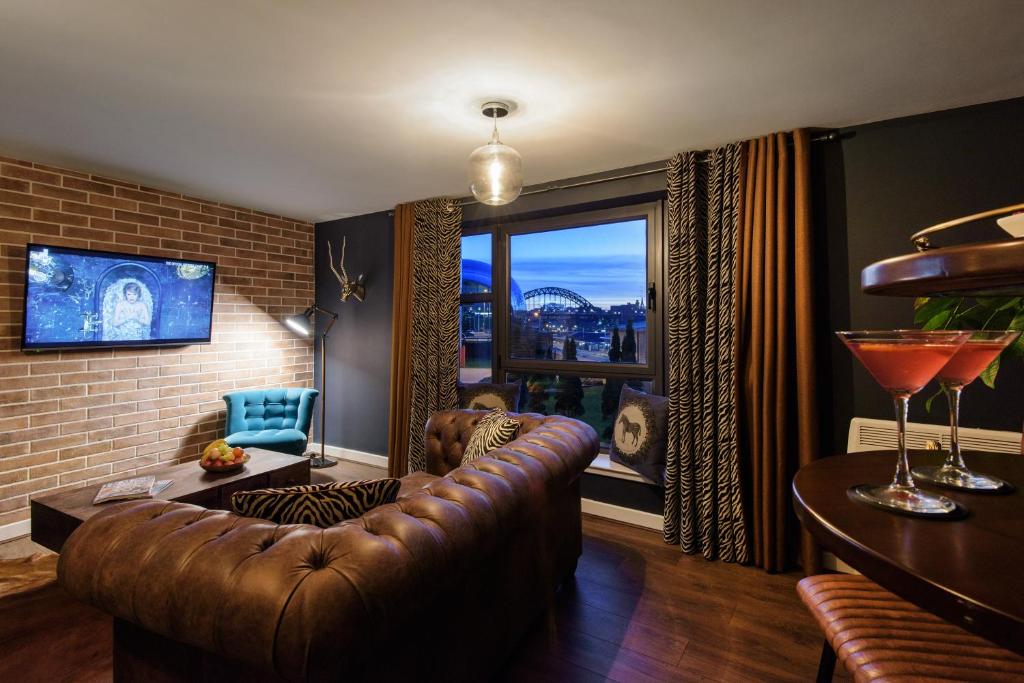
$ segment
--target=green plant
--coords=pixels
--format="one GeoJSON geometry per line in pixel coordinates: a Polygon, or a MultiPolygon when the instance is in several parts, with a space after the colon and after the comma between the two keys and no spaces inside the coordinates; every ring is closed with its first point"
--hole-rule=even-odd
{"type": "MultiPolygon", "coordinates": [[[[957,297],[918,298],[915,302],[914,323],[925,330],[950,329],[975,330],[1024,330],[1024,297],[987,297],[979,298],[957,297]]],[[[1024,335],[1022,335],[990,364],[980,376],[983,383],[990,388],[994,388],[1002,356],[1009,354],[1011,357],[1024,358],[1024,335]]],[[[926,408],[930,411],[931,403],[940,391],[926,400],[926,408]]]]}

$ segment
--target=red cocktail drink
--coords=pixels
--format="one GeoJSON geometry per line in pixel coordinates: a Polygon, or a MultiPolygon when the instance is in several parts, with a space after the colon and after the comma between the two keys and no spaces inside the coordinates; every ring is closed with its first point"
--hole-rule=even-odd
{"type": "Polygon", "coordinates": [[[917,489],[911,476],[906,448],[906,423],[910,396],[921,390],[954,355],[971,334],[957,331],[936,331],[897,330],[893,331],[856,331],[836,333],[880,385],[888,391],[893,398],[898,428],[898,449],[897,468],[891,484],[885,485],[861,484],[850,488],[848,494],[854,500],[908,514],[935,517],[959,513],[963,510],[954,500],[917,489]]]}
{"type": "Polygon", "coordinates": [[[996,492],[1009,490],[1007,483],[997,477],[973,472],[966,467],[960,449],[958,437],[958,418],[960,394],[964,387],[972,382],[998,357],[1001,352],[1020,335],[1014,331],[977,331],[971,336],[936,375],[948,400],[950,415],[951,438],[949,454],[943,465],[917,467],[912,470],[913,475],[931,483],[967,490],[996,492]]]}
{"type": "Polygon", "coordinates": [[[951,359],[958,350],[958,344],[920,342],[911,340],[879,341],[870,340],[864,341],[851,340],[846,342],[849,348],[881,386],[890,392],[913,394],[921,390],[951,359]]]}
{"type": "Polygon", "coordinates": [[[942,383],[966,386],[975,380],[1008,345],[1007,341],[980,341],[968,340],[938,372],[936,378],[942,383]]]}

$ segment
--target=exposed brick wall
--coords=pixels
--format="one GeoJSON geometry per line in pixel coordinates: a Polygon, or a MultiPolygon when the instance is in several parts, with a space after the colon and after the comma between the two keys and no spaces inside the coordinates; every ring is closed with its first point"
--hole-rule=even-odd
{"type": "Polygon", "coordinates": [[[160,465],[197,458],[203,445],[222,435],[224,420],[223,392],[248,387],[312,385],[312,352],[310,342],[298,339],[279,324],[282,316],[303,310],[313,299],[313,225],[299,221],[93,175],[0,157],[0,526],[27,519],[30,496],[122,477],[160,465]],[[217,262],[212,344],[180,347],[23,353],[20,349],[25,246],[29,242],[217,262]]]}

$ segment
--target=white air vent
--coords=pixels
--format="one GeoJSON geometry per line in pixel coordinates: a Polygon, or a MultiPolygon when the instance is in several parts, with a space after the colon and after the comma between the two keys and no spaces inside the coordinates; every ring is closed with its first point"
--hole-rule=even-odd
{"type": "MultiPolygon", "coordinates": [[[[884,420],[861,418],[853,418],[850,424],[847,451],[853,453],[874,450],[895,449],[897,440],[897,426],[895,420],[884,420]]],[[[961,448],[966,451],[983,451],[1000,453],[1021,454],[1022,436],[1020,432],[1013,432],[961,427],[959,431],[961,448]]],[[[938,441],[944,449],[948,449],[950,444],[949,427],[922,423],[908,423],[907,436],[907,447],[913,449],[925,449],[928,441],[938,441]]]]}

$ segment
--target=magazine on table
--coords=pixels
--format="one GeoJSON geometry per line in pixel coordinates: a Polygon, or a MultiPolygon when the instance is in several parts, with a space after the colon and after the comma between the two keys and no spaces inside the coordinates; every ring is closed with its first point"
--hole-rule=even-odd
{"type": "Polygon", "coordinates": [[[114,501],[122,501],[138,499],[152,498],[168,488],[174,482],[170,480],[156,480],[154,476],[144,476],[104,483],[95,496],[93,504],[97,504],[114,501]]]}

